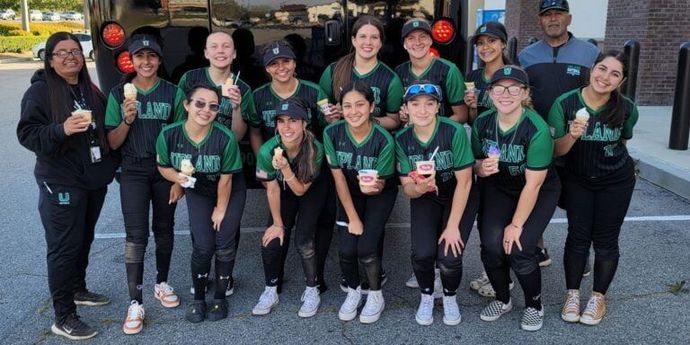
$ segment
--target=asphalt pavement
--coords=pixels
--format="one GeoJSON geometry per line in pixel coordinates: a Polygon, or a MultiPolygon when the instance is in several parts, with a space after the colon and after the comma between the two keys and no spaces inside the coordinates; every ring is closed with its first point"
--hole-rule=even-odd
{"type": "MultiPolygon", "coordinates": [[[[190,324],[184,320],[185,307],[192,297],[187,292],[190,285],[189,260],[191,250],[186,205],[181,202],[176,217],[176,239],[170,282],[182,299],[182,306],[166,310],[152,298],[155,270],[152,238],[146,256],[144,298],[146,325],[141,334],[127,337],[121,330],[128,303],[124,261],[124,234],[117,183],[111,184],[91,252],[87,281],[90,289],[109,296],[113,303],[102,307],[79,307],[83,319],[101,332],[90,344],[141,344],[145,343],[196,344],[254,344],[273,343],[296,344],[447,344],[451,343],[482,344],[688,344],[690,337],[690,294],[676,283],[690,279],[690,201],[641,178],[636,185],[632,203],[620,237],[621,257],[617,275],[608,293],[608,315],[598,327],[564,323],[559,316],[565,286],[561,261],[566,231],[565,214],[558,210],[544,235],[554,263],[543,270],[543,298],[546,314],[543,330],[535,333],[520,331],[519,324],[524,303],[519,286],[512,291],[516,309],[497,321],[490,323],[479,320],[479,312],[491,300],[479,296],[468,288],[468,282],[482,271],[476,230],[472,234],[465,251],[463,280],[457,296],[464,318],[460,325],[452,327],[442,324],[442,306],[436,305],[433,326],[416,325],[414,317],[420,293],[403,285],[411,273],[409,254],[409,208],[404,197],[399,196],[387,230],[384,265],[390,279],[383,289],[386,307],[380,321],[372,325],[338,321],[337,311],[346,296],[338,289],[337,235],[331,247],[326,280],[330,289],[323,295],[319,313],[309,320],[297,317],[303,285],[301,264],[293,248],[286,264],[287,281],[278,306],[269,316],[251,317],[251,310],[264,287],[259,241],[266,214],[265,198],[261,191],[250,191],[245,209],[240,247],[235,270],[235,294],[229,298],[230,316],[227,320],[190,324]]],[[[32,154],[17,143],[15,131],[19,112],[19,103],[36,63],[0,65],[0,155],[4,161],[0,183],[0,192],[5,210],[0,216],[0,297],[0,344],[61,344],[67,342],[49,332],[53,313],[47,284],[43,230],[37,212],[37,187],[32,174],[34,159],[32,154]]],[[[583,279],[583,304],[591,289],[592,277],[583,279]]]]}

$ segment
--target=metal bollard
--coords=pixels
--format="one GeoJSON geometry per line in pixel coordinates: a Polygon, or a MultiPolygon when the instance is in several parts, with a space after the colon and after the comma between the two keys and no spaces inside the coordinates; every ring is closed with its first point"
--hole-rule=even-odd
{"type": "Polygon", "coordinates": [[[518,64],[517,56],[518,54],[517,50],[518,46],[518,39],[515,37],[513,37],[508,40],[507,48],[508,50],[509,59],[510,58],[513,64],[518,64]]]}
{"type": "Polygon", "coordinates": [[[640,46],[639,42],[635,40],[628,40],[624,46],[624,51],[628,58],[628,76],[625,83],[622,88],[623,94],[635,101],[636,95],[637,79],[639,62],[640,46]]]}
{"type": "Polygon", "coordinates": [[[678,70],[677,69],[675,92],[670,133],[669,142],[669,148],[676,150],[687,150],[690,130],[690,97],[687,96],[690,95],[690,42],[685,42],[680,48],[678,70]]]}

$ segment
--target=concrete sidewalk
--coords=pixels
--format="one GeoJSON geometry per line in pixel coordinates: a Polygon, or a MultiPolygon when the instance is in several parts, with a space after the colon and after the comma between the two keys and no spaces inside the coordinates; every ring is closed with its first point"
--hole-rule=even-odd
{"type": "Polygon", "coordinates": [[[672,107],[668,106],[663,107],[657,106],[639,106],[640,117],[634,131],[634,137],[627,143],[631,155],[638,163],[639,175],[643,178],[680,196],[690,200],[690,150],[681,151],[668,148],[669,137],[672,113],[672,107]]]}

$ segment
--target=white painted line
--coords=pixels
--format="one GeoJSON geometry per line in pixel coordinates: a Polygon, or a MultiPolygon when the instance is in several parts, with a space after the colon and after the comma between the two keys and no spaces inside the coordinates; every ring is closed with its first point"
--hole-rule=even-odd
{"type": "MultiPolygon", "coordinates": [[[[657,221],[690,221],[690,215],[671,215],[669,216],[650,216],[628,217],[625,218],[625,222],[634,222],[657,221]]],[[[125,238],[126,234],[124,233],[95,233],[95,239],[116,239],[125,238]]],[[[241,231],[246,233],[261,232],[265,230],[265,227],[242,227],[241,231]]],[[[401,223],[389,223],[385,226],[388,228],[408,228],[411,224],[405,222],[401,223]]],[[[567,218],[552,218],[549,224],[567,224],[567,218]]],[[[175,236],[181,236],[189,235],[189,231],[175,231],[175,236]]]]}

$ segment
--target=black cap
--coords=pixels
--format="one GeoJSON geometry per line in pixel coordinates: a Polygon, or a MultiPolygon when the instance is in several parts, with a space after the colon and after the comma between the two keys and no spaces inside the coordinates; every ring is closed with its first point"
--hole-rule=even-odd
{"type": "Polygon", "coordinates": [[[522,69],[516,66],[505,66],[495,72],[491,79],[491,85],[498,81],[504,79],[511,79],[519,82],[527,86],[529,85],[529,81],[527,73],[522,69]]]}
{"type": "Polygon", "coordinates": [[[539,15],[540,15],[547,11],[552,9],[557,10],[568,12],[569,12],[569,5],[567,0],[541,0],[540,3],[539,11],[539,15]]]}
{"type": "Polygon", "coordinates": [[[293,98],[289,98],[289,99],[282,101],[277,105],[275,109],[275,113],[273,116],[274,119],[279,116],[284,115],[294,119],[298,119],[309,123],[309,115],[308,111],[303,103],[293,98]]]}
{"type": "Polygon", "coordinates": [[[160,57],[162,57],[162,51],[160,46],[157,41],[153,36],[143,35],[137,35],[132,38],[128,47],[128,50],[132,56],[139,51],[143,49],[149,49],[153,51],[160,57]]]}
{"type": "Polygon", "coordinates": [[[477,28],[471,40],[471,44],[475,45],[479,37],[483,35],[493,37],[499,39],[506,44],[507,40],[507,32],[505,26],[499,22],[495,21],[491,21],[482,24],[481,26],[477,28]]]}
{"type": "Polygon", "coordinates": [[[267,47],[264,52],[263,57],[263,63],[264,67],[268,66],[272,61],[278,58],[285,58],[295,60],[296,56],[291,48],[288,44],[281,42],[275,42],[267,47]]]}
{"type": "Polygon", "coordinates": [[[402,29],[401,40],[405,39],[407,35],[416,30],[422,30],[432,36],[432,31],[429,22],[423,19],[418,18],[414,18],[409,20],[403,25],[402,29]]]}

